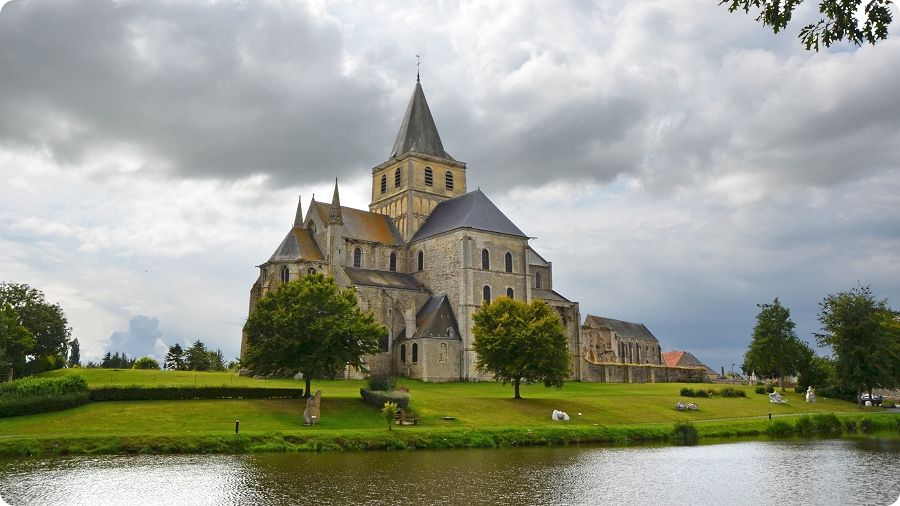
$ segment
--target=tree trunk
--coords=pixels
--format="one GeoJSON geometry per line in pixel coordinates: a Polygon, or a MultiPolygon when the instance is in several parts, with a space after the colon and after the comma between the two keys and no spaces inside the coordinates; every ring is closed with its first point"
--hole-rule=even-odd
{"type": "Polygon", "coordinates": [[[782,392],[783,394],[785,391],[784,380],[784,376],[780,376],[779,379],[779,381],[782,392]]]}
{"type": "Polygon", "coordinates": [[[304,374],[305,384],[304,398],[310,398],[311,396],[311,379],[308,375],[304,374]]]}
{"type": "Polygon", "coordinates": [[[514,398],[517,399],[521,399],[520,392],[520,379],[518,378],[514,380],[514,391],[515,393],[514,398]]]}
{"type": "Polygon", "coordinates": [[[862,401],[861,397],[862,391],[862,386],[858,384],[857,392],[857,396],[858,408],[862,408],[862,401]]]}

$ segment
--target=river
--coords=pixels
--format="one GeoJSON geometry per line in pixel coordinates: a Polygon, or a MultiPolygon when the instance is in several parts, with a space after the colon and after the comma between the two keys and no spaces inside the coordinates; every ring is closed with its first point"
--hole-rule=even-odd
{"type": "Polygon", "coordinates": [[[467,450],[222,455],[174,455],[88,456],[0,459],[0,494],[10,505],[100,504],[172,504],[185,505],[244,504],[462,504],[728,504],[732,505],[803,504],[823,505],[892,504],[900,495],[900,443],[896,440],[846,440],[745,442],[689,447],[635,447],[613,448],[580,447],[467,450]]]}

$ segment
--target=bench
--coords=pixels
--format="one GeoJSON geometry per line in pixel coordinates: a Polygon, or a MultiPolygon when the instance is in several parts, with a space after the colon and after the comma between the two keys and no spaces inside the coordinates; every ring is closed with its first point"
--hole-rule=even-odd
{"type": "Polygon", "coordinates": [[[413,413],[402,409],[397,412],[395,419],[397,425],[417,425],[418,419],[413,413]]]}

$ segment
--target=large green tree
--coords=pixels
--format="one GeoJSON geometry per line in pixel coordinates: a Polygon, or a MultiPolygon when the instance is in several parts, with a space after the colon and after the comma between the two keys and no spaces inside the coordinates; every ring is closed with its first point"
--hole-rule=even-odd
{"type": "Polygon", "coordinates": [[[258,300],[244,327],[247,337],[247,347],[241,365],[257,374],[271,374],[283,372],[301,372],[306,381],[305,395],[310,396],[311,380],[332,377],[340,373],[348,365],[365,372],[364,356],[378,351],[379,340],[386,337],[387,329],[375,319],[372,314],[360,310],[355,292],[351,289],[340,290],[334,279],[320,274],[311,274],[282,285],[258,300]]]}
{"type": "Polygon", "coordinates": [[[167,370],[185,370],[184,351],[180,345],[176,343],[175,345],[169,347],[164,360],[164,368],[167,370]]]}
{"type": "Polygon", "coordinates": [[[68,360],[67,364],[69,368],[76,367],[80,367],[81,364],[80,359],[80,344],[77,337],[70,342],[68,360]]]}
{"type": "Polygon", "coordinates": [[[35,345],[35,341],[31,333],[27,328],[20,324],[18,314],[8,305],[0,303],[0,375],[7,376],[11,370],[22,369],[26,362],[26,358],[35,345]]]}
{"type": "MultiPolygon", "coordinates": [[[[816,23],[810,23],[801,29],[799,37],[807,50],[813,49],[819,51],[821,46],[828,47],[837,42],[846,41],[859,45],[866,43],[873,45],[888,37],[888,28],[893,18],[892,8],[895,3],[891,0],[866,0],[864,5],[862,0],[819,0],[819,11],[823,17],[816,23]]],[[[775,33],[785,29],[792,18],[794,12],[805,0],[720,0],[718,5],[727,5],[730,12],[741,10],[748,14],[751,9],[760,11],[756,21],[772,28],[775,33]]]]}
{"type": "Polygon", "coordinates": [[[25,284],[11,283],[0,283],[0,306],[9,306],[16,314],[18,323],[29,331],[34,339],[34,345],[26,351],[24,360],[17,356],[12,365],[16,376],[36,373],[65,366],[68,353],[69,340],[71,331],[64,313],[59,304],[51,304],[46,301],[43,293],[25,284]]]}
{"type": "Polygon", "coordinates": [[[819,345],[830,347],[834,354],[837,377],[844,387],[856,390],[858,404],[862,392],[871,392],[874,387],[894,388],[900,385],[900,325],[898,321],[898,313],[889,307],[886,300],[876,300],[869,286],[860,285],[847,291],[828,295],[820,304],[819,321],[822,327],[822,334],[815,334],[819,345]]]}
{"type": "Polygon", "coordinates": [[[211,366],[209,352],[206,347],[205,344],[198,340],[196,340],[185,352],[185,365],[187,369],[197,371],[209,371],[211,366]]]}
{"type": "Polygon", "coordinates": [[[803,344],[798,338],[794,330],[795,325],[790,316],[790,310],[781,304],[777,296],[772,303],[757,305],[760,309],[753,331],[752,339],[744,358],[742,368],[745,372],[754,371],[764,377],[778,378],[783,391],[784,389],[784,377],[797,372],[805,356],[803,344]]]}
{"type": "Polygon", "coordinates": [[[499,382],[514,384],[514,398],[521,399],[520,382],[543,382],[546,387],[561,387],[570,373],[570,360],[566,332],[559,315],[542,301],[536,300],[529,304],[505,297],[500,297],[490,303],[484,303],[474,317],[474,335],[473,348],[477,355],[476,367],[483,372],[492,373],[499,382]]]}

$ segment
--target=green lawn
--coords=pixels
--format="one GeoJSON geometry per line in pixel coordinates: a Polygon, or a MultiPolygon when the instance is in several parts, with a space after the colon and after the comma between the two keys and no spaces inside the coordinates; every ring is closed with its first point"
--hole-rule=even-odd
{"type": "MultiPolygon", "coordinates": [[[[444,428],[543,427],[562,425],[549,419],[553,409],[565,410],[573,419],[564,425],[585,427],[668,423],[687,418],[696,422],[766,416],[770,410],[776,416],[826,412],[854,414],[873,411],[859,409],[852,403],[821,398],[815,405],[804,402],[803,395],[788,391],[785,395],[790,404],[784,406],[769,404],[767,396],[754,393],[752,387],[737,387],[747,389],[748,398],[685,398],[678,395],[681,387],[722,389],[720,385],[650,384],[567,383],[562,389],[547,389],[539,385],[522,385],[522,400],[512,399],[512,387],[493,383],[428,383],[401,379],[400,384],[410,389],[411,407],[422,420],[418,427],[404,427],[399,430],[415,430],[444,428]],[[673,405],[679,400],[699,403],[700,412],[676,412],[673,405]]],[[[0,419],[0,436],[24,436],[211,435],[233,433],[235,417],[241,419],[241,434],[284,433],[311,431],[329,432],[362,429],[384,429],[384,424],[377,409],[362,403],[358,393],[363,381],[312,381],[313,389],[322,389],[322,425],[312,428],[302,426],[303,400],[220,400],[96,402],[70,410],[40,415],[0,419]]],[[[53,371],[47,375],[83,374],[91,386],[121,384],[176,385],[180,384],[302,387],[302,382],[289,380],[267,380],[238,377],[234,374],[155,371],[86,369],[53,371]]]]}

